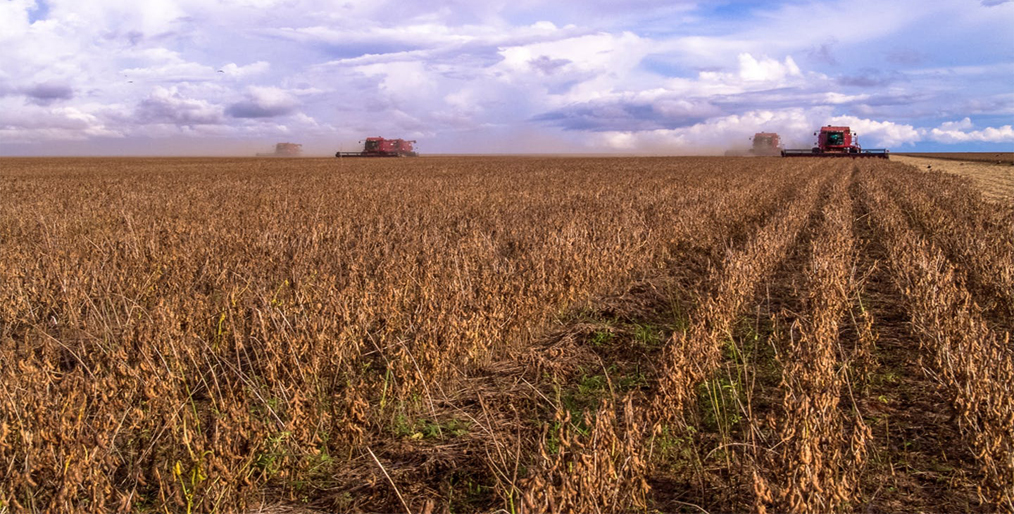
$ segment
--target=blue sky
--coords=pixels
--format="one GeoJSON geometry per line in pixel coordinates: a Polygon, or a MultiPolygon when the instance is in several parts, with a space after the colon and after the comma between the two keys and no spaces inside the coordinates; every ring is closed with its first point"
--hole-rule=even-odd
{"type": "Polygon", "coordinates": [[[849,124],[866,147],[886,147],[896,151],[1014,151],[1014,2],[1001,0],[883,1],[654,1],[436,0],[424,3],[377,0],[151,0],[144,2],[121,0],[0,0],[0,155],[244,155],[271,150],[278,141],[302,142],[308,155],[355,149],[365,136],[416,138],[423,153],[571,153],[718,154],[746,143],[755,131],[777,131],[789,147],[808,147],[817,126],[849,124]]]}

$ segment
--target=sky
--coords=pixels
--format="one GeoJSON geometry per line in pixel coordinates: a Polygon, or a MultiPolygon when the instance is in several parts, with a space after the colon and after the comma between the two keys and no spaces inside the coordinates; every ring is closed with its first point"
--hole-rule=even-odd
{"type": "Polygon", "coordinates": [[[367,136],[415,139],[420,153],[589,153],[707,155],[747,146],[754,132],[778,132],[788,148],[809,148],[820,125],[849,125],[864,147],[908,151],[1014,151],[1014,0],[691,1],[679,0],[435,0],[424,2],[365,0],[0,0],[0,155],[245,155],[272,151],[276,142],[301,143],[307,156],[358,150],[367,136]]]}

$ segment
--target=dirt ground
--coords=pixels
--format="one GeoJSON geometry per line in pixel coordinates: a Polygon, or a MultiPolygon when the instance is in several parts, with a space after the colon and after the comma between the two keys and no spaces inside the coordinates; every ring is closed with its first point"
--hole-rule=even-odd
{"type": "Polygon", "coordinates": [[[938,171],[956,174],[969,177],[983,192],[987,199],[999,202],[1009,202],[1014,201],[1014,166],[1007,164],[1000,164],[966,161],[949,160],[895,155],[891,155],[890,160],[911,165],[921,170],[930,171],[938,171]]]}

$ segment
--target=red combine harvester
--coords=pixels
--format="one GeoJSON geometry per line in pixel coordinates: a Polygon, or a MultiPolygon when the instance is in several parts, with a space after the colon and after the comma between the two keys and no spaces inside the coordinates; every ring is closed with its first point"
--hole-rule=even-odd
{"type": "Polygon", "coordinates": [[[257,157],[300,157],[302,154],[302,145],[294,143],[277,143],[274,153],[257,153],[257,157]]]}
{"type": "Polygon", "coordinates": [[[781,150],[780,136],[776,133],[769,133],[763,132],[757,133],[752,137],[753,145],[749,152],[751,155],[760,156],[778,156],[781,150]]]}
{"type": "Polygon", "coordinates": [[[336,152],[335,157],[415,157],[418,155],[413,148],[414,140],[392,139],[387,139],[380,137],[370,137],[365,140],[364,150],[360,152],[336,152]]]}
{"type": "Polygon", "coordinates": [[[813,133],[818,137],[817,146],[808,150],[799,149],[781,150],[782,157],[833,157],[888,158],[889,150],[883,149],[872,149],[864,150],[860,147],[856,134],[852,132],[849,127],[829,125],[821,128],[819,133],[813,133]]]}

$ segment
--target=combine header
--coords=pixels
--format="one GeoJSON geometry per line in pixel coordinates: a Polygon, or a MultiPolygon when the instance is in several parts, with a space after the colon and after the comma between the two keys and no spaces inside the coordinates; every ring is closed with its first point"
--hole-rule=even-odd
{"type": "Polygon", "coordinates": [[[817,157],[888,158],[889,150],[883,149],[873,149],[863,150],[859,145],[857,135],[851,131],[849,127],[829,125],[821,128],[819,133],[813,133],[818,137],[817,146],[811,149],[790,149],[781,151],[781,157],[817,157]]]}
{"type": "Polygon", "coordinates": [[[370,137],[365,140],[364,150],[360,152],[338,152],[334,155],[339,158],[350,157],[415,157],[418,155],[413,148],[414,140],[392,139],[385,139],[381,137],[370,137]]]}

